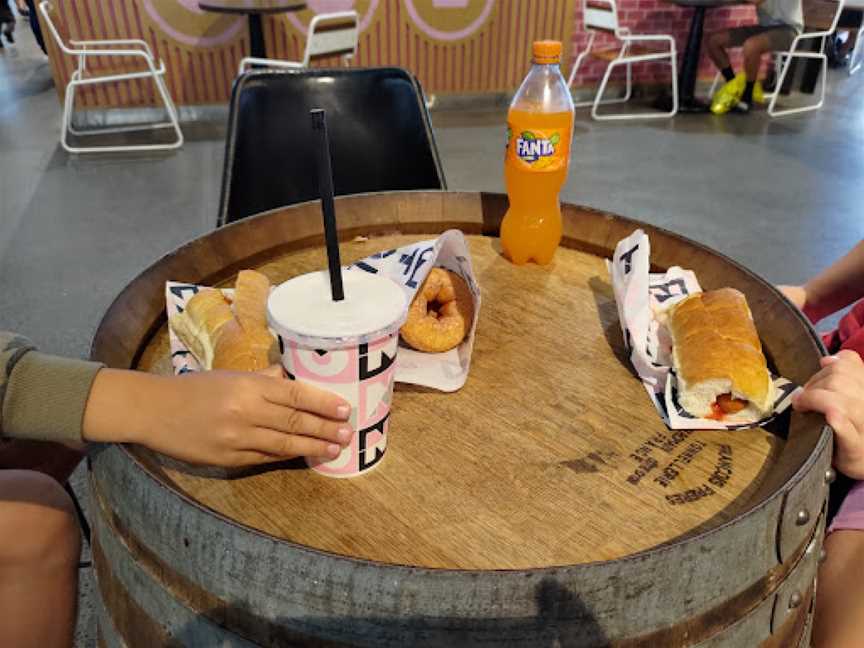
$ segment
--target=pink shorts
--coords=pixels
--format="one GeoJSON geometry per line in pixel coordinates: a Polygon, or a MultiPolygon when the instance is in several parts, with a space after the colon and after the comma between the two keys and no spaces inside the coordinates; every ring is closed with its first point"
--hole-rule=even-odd
{"type": "Polygon", "coordinates": [[[829,533],[838,530],[864,530],[864,481],[860,481],[855,483],[843,501],[827,532],[829,533]]]}

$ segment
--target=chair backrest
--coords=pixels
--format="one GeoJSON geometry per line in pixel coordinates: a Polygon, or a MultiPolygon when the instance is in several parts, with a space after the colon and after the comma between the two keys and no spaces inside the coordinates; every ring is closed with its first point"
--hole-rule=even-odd
{"type": "Polygon", "coordinates": [[[45,0],[38,5],[42,16],[42,21],[47,27],[58,47],[66,54],[73,55],[79,53],[67,46],[56,25],[52,18],[52,13],[55,13],[55,9],[50,1],[45,0]]]}
{"type": "Polygon", "coordinates": [[[601,30],[615,32],[619,29],[617,6],[615,0],[583,0],[583,23],[585,29],[601,30]]]}
{"type": "Polygon", "coordinates": [[[359,34],[358,21],[358,15],[356,10],[315,15],[310,22],[303,62],[303,67],[308,67],[312,57],[342,54],[346,59],[353,57],[356,51],[359,34]]]}
{"type": "Polygon", "coordinates": [[[360,68],[353,69],[253,70],[237,77],[232,91],[218,224],[223,225],[257,213],[319,197],[316,163],[316,140],[311,127],[310,110],[321,107],[327,113],[335,194],[340,195],[381,191],[447,189],[421,89],[416,79],[400,68],[360,68]]]}

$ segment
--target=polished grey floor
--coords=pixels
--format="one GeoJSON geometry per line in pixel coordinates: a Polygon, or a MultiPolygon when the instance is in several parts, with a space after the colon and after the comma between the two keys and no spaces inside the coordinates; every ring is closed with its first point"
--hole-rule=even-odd
{"type": "MultiPolygon", "coordinates": [[[[815,114],[772,121],[764,114],[722,117],[681,115],[671,120],[635,123],[595,123],[582,111],[577,117],[571,173],[561,198],[630,216],[677,231],[716,248],[774,282],[801,282],[864,238],[864,73],[849,78],[844,71],[831,71],[826,106],[815,114]]],[[[20,30],[19,45],[0,54],[0,328],[26,333],[47,351],[85,357],[97,322],[115,295],[145,266],[180,244],[211,229],[216,216],[223,154],[223,125],[186,126],[190,141],[177,154],[69,158],[58,145],[60,110],[47,65],[28,32],[20,30]]],[[[448,182],[451,189],[502,191],[503,113],[459,111],[434,112],[433,119],[448,182]]],[[[92,645],[92,576],[84,570],[79,646],[92,645]]],[[[83,491],[80,473],[74,482],[83,491]]]]}

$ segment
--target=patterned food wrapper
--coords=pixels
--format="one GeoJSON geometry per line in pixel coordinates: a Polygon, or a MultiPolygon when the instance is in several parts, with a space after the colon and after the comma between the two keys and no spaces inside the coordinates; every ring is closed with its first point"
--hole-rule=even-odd
{"type": "MultiPolygon", "coordinates": [[[[404,290],[409,305],[432,267],[442,267],[459,275],[466,281],[474,301],[474,318],[469,335],[457,348],[444,353],[434,354],[419,352],[404,346],[399,348],[395,377],[396,382],[421,385],[447,392],[459,390],[467,380],[481,300],[480,289],[475,277],[466,241],[461,231],[449,230],[436,239],[426,240],[395,249],[378,252],[346,268],[344,272],[367,272],[386,275],[398,283],[404,290]]],[[[166,282],[166,304],[168,316],[183,311],[187,302],[202,286],[176,282],[166,282]]],[[[169,335],[174,373],[179,374],[202,370],[199,364],[169,326],[169,335]]],[[[222,291],[230,301],[234,290],[226,289],[222,291]]]]}
{"type": "Polygon", "coordinates": [[[732,430],[764,425],[788,407],[797,386],[782,377],[773,376],[776,395],[771,414],[760,420],[748,420],[734,419],[726,421],[698,418],[685,411],[678,403],[677,382],[672,364],[672,347],[671,340],[660,316],[663,311],[687,296],[702,291],[694,272],[675,266],[663,273],[650,273],[650,244],[648,236],[640,229],[632,234],[618,243],[611,262],[607,261],[626,347],[629,349],[631,362],[662,419],[670,429],[723,429],[732,430]]]}

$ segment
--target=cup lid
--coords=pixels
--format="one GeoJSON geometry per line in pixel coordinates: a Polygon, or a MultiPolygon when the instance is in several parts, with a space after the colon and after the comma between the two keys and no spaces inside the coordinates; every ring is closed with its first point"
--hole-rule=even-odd
{"type": "Polygon", "coordinates": [[[344,301],[334,302],[331,297],[328,271],[315,272],[293,278],[275,288],[270,294],[267,305],[268,322],[277,334],[315,348],[331,348],[345,344],[367,342],[401,325],[407,316],[407,298],[401,286],[388,277],[359,270],[343,270],[344,301]]]}

